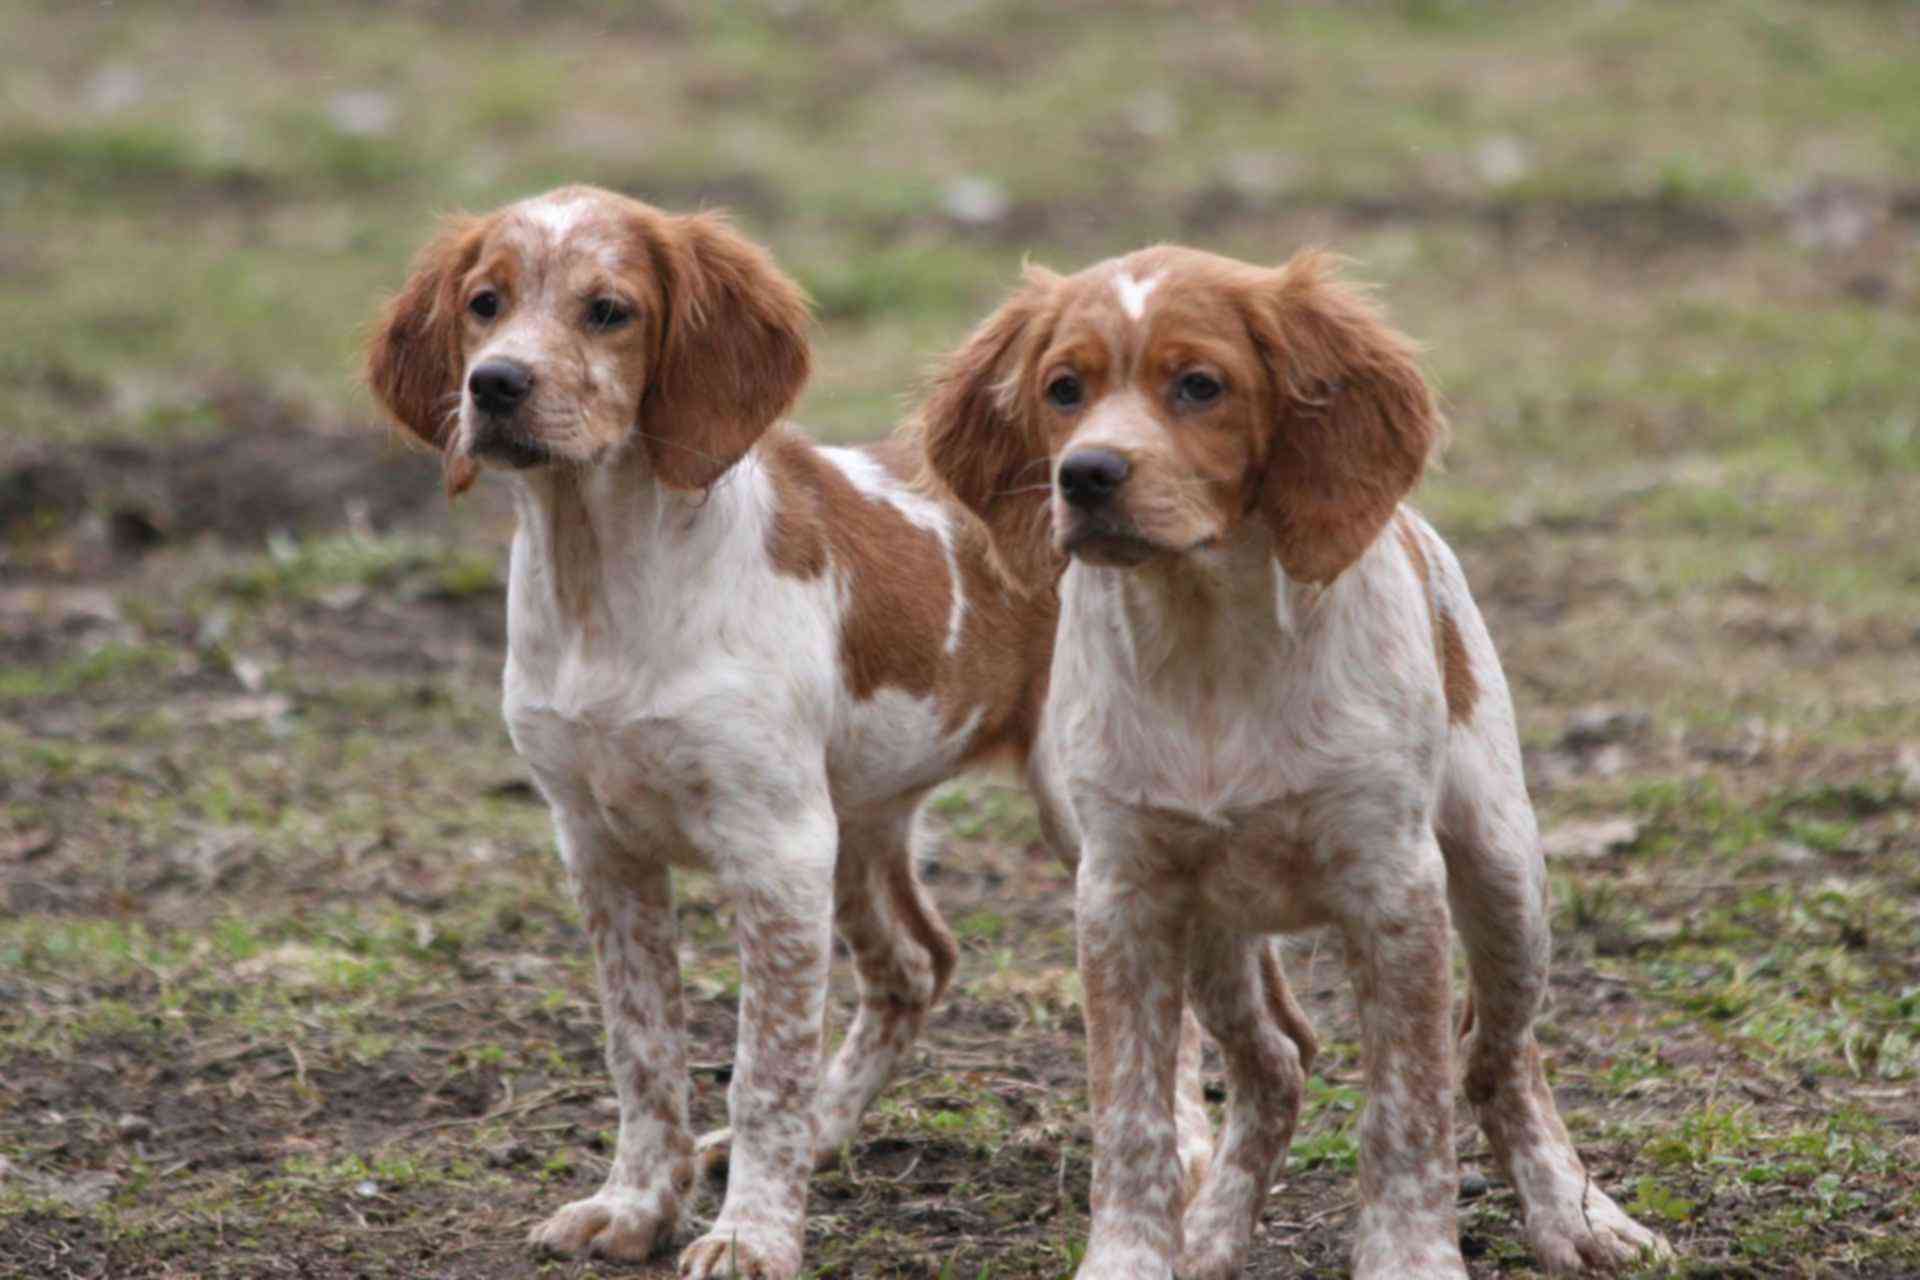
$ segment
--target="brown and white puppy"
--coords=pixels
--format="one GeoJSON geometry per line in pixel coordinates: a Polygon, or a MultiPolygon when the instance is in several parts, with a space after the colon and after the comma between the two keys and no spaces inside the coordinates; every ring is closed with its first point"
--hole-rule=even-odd
{"type": "Polygon", "coordinates": [[[806,301],[768,256],[712,215],[674,216],[610,192],[572,186],[443,229],[384,313],[368,354],[368,381],[398,423],[443,451],[448,488],[458,492],[489,467],[511,480],[520,518],[511,553],[504,711],[512,738],[545,795],[597,960],[621,1128],[606,1185],[539,1224],[531,1240],[551,1250],[643,1258],[672,1235],[696,1176],[669,867],[706,868],[732,897],[743,973],[727,1192],[716,1221],[680,1255],[683,1277],[797,1275],[809,1170],[838,1151],[917,1033],[955,965],[956,945],[919,883],[909,840],[924,795],[964,765],[1000,751],[1025,756],[1047,668],[1054,615],[1051,591],[1011,591],[990,563],[988,535],[968,512],[911,488],[904,447],[822,448],[778,424],[809,372],[806,301]],[[824,1003],[834,923],[856,959],[861,1003],[844,1043],[820,1079],[824,1003]]]}
{"type": "Polygon", "coordinates": [[[1015,571],[1042,572],[1050,549],[1071,556],[1034,767],[1071,812],[1082,845],[1077,902],[1095,1121],[1092,1223],[1082,1280],[1230,1276],[1242,1265],[1262,1201],[1290,1140],[1304,1069],[1282,1018],[1266,1017],[1261,935],[1330,923],[1343,933],[1360,1010],[1369,1098],[1361,1123],[1355,1275],[1366,1280],[1464,1278],[1455,1218],[1454,1047],[1461,1040],[1467,1095],[1524,1209],[1529,1242],[1548,1269],[1611,1268],[1666,1247],[1591,1184],[1556,1112],[1533,1033],[1550,959],[1545,872],[1502,670],[1455,557],[1424,520],[1403,504],[1441,436],[1442,420],[1409,343],[1317,253],[1269,270],[1188,249],[1162,245],[1063,278],[1038,269],[945,368],[921,427],[928,466],[991,525],[1015,571]],[[1220,1043],[1231,1080],[1227,1127],[1197,1196],[1184,1195],[1168,1098],[1184,999],[1220,1043]],[[1464,1026],[1450,1024],[1449,908],[1470,956],[1471,992],[1464,1026]]]}

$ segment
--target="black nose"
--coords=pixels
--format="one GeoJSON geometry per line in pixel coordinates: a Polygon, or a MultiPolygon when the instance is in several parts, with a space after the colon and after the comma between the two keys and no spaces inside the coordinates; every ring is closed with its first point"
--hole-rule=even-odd
{"type": "Polygon", "coordinates": [[[526,399],[533,385],[533,374],[523,365],[513,360],[495,359],[481,363],[471,371],[468,380],[468,388],[477,406],[486,413],[500,414],[510,412],[526,399]]]}
{"type": "Polygon", "coordinates": [[[1060,463],[1057,478],[1059,490],[1068,503],[1081,507],[1094,507],[1106,502],[1120,487],[1130,473],[1130,464],[1124,456],[1108,449],[1090,448],[1074,452],[1060,463]]]}

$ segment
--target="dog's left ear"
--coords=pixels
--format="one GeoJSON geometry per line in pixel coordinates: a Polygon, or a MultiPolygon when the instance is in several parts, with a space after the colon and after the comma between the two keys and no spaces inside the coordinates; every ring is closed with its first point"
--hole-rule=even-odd
{"type": "Polygon", "coordinates": [[[1246,302],[1248,325],[1272,379],[1276,401],[1274,428],[1256,504],[1271,528],[1281,566],[1296,581],[1324,584],[1334,579],[1368,548],[1421,477],[1444,432],[1444,419],[1418,364],[1416,344],[1387,325],[1379,309],[1363,291],[1335,279],[1331,255],[1304,251],[1250,289],[1246,302]]]}
{"type": "Polygon", "coordinates": [[[383,308],[365,353],[365,381],[395,422],[445,455],[446,485],[450,496],[470,487],[478,469],[471,459],[446,452],[458,414],[463,372],[458,285],[476,263],[484,237],[486,219],[456,216],[447,220],[433,240],[417,256],[407,283],[383,308]]]}
{"type": "Polygon", "coordinates": [[[912,429],[920,446],[925,472],[986,523],[999,558],[1021,588],[1051,582],[1060,572],[1048,535],[1048,444],[1035,417],[1029,366],[1052,332],[1060,277],[1043,268],[1028,266],[1021,287],[937,367],[912,429]]]}
{"type": "Polygon", "coordinates": [[[638,425],[657,477],[671,488],[700,489],[712,484],[739,460],[772,423],[791,406],[809,376],[808,302],[801,288],[782,272],[767,252],[738,233],[718,214],[663,217],[651,230],[649,250],[665,296],[658,360],[640,405],[638,425]]]}

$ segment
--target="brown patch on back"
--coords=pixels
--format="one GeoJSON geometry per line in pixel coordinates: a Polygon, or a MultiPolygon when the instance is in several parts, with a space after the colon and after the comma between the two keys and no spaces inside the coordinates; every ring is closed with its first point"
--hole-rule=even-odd
{"type": "Polygon", "coordinates": [[[777,513],[769,535],[769,551],[777,568],[801,577],[816,577],[832,565],[846,585],[849,598],[841,629],[841,662],[848,688],[857,700],[870,699],[881,687],[894,687],[918,697],[933,693],[944,651],[951,596],[948,569],[938,540],[887,503],[871,500],[809,442],[794,434],[776,439],[770,452],[779,489],[777,513]]]}
{"type": "Polygon", "coordinates": [[[828,564],[825,522],[816,474],[819,462],[805,441],[781,432],[772,438],[764,454],[774,481],[777,502],[766,535],[766,551],[777,573],[807,581],[825,573],[828,564]]]}
{"type": "Polygon", "coordinates": [[[1023,761],[1037,734],[1047,691],[1058,605],[1054,586],[1010,583],[986,528],[968,513],[955,510],[955,548],[968,604],[961,640],[943,697],[951,724],[963,719],[973,706],[982,712],[966,757],[971,761],[1008,749],[1023,761]]]}
{"type": "MultiPolygon", "coordinates": [[[[940,499],[947,514],[966,605],[957,652],[946,652],[953,586],[941,540],[885,501],[867,497],[810,442],[794,433],[776,432],[763,447],[777,490],[775,513],[767,534],[767,551],[777,571],[804,580],[833,570],[845,584],[849,599],[841,627],[840,658],[848,689],[857,700],[871,699],[881,688],[895,688],[917,697],[934,696],[950,732],[980,713],[967,753],[971,759],[1008,746],[1023,757],[1035,734],[1045,693],[1056,604],[1051,591],[1019,591],[995,568],[989,536],[982,524],[950,499],[940,499]]],[[[862,449],[904,487],[917,464],[911,443],[896,437],[862,449]]]]}
{"type": "MultiPolygon", "coordinates": [[[[997,551],[999,544],[981,519],[943,494],[932,495],[916,484],[923,462],[916,441],[907,433],[898,433],[866,449],[905,489],[939,501],[947,517],[966,607],[956,653],[938,649],[939,673],[936,690],[948,730],[959,728],[976,709],[981,715],[966,750],[969,762],[1008,749],[1023,762],[1035,736],[1046,694],[1058,604],[1051,582],[1038,583],[1010,577],[997,551]]],[[[944,645],[950,597],[944,597],[940,646],[944,645]]]]}
{"type": "Polygon", "coordinates": [[[1453,615],[1442,606],[1436,613],[1436,637],[1445,696],[1450,723],[1463,724],[1472,717],[1479,693],[1463,639],[1453,615]]]}
{"type": "Polygon", "coordinates": [[[1459,724],[1469,720],[1477,703],[1479,690],[1457,622],[1445,606],[1435,599],[1431,587],[1431,567],[1418,526],[1403,513],[1395,522],[1396,533],[1425,592],[1434,633],[1434,641],[1450,723],[1459,724]]]}

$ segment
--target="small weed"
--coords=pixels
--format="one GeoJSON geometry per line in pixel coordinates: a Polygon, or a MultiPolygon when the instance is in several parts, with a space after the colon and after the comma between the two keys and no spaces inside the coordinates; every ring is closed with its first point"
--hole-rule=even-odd
{"type": "MultiPolygon", "coordinates": [[[[50,698],[96,690],[102,687],[149,680],[173,664],[173,656],[162,648],[114,642],[103,645],[45,668],[22,666],[0,670],[0,699],[50,698]]],[[[45,762],[57,768],[62,757],[58,746],[43,748],[45,762]]]]}
{"type": "Polygon", "coordinates": [[[1696,1202],[1676,1194],[1650,1176],[1643,1175],[1633,1182],[1633,1195],[1626,1205],[1628,1212],[1645,1221],[1681,1224],[1690,1219],[1698,1208],[1696,1202]]]}

